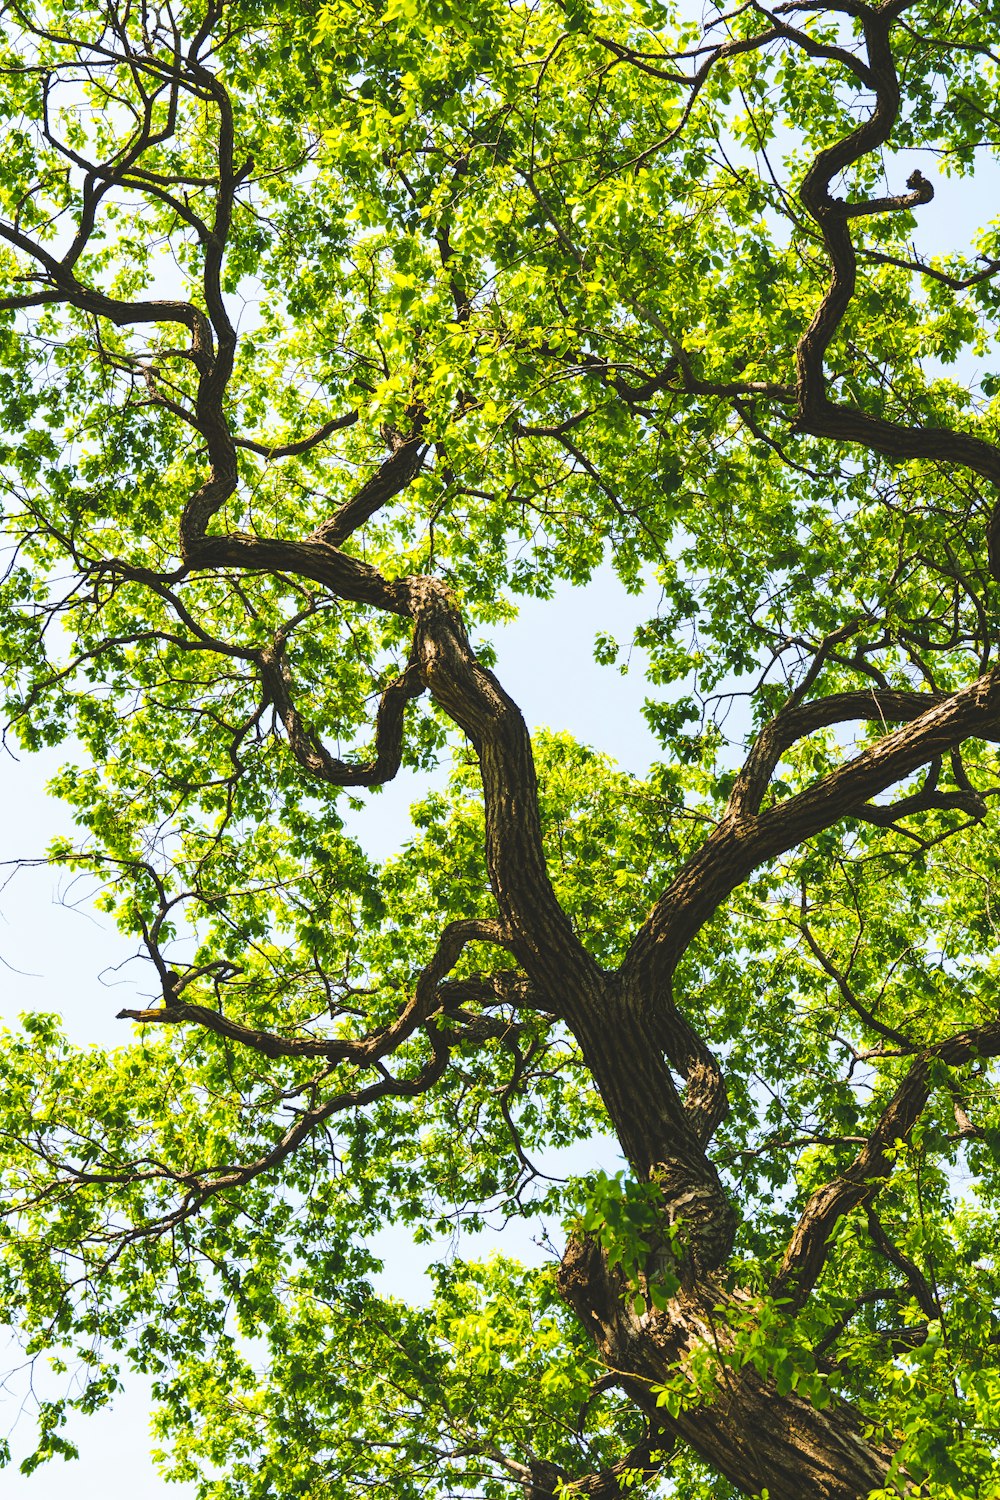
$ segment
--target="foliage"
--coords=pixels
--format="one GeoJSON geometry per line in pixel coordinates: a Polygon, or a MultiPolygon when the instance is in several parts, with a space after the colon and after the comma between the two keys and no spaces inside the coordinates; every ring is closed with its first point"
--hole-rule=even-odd
{"type": "MultiPolygon", "coordinates": [[[[932,188],[947,205],[986,201],[997,147],[997,4],[928,0],[682,9],[654,0],[312,0],[118,7],[112,0],[7,3],[0,61],[0,468],[8,564],[0,600],[9,735],[26,748],[75,746],[53,784],[80,829],[48,856],[93,881],[99,904],[143,952],[159,1004],[122,1013],[137,1029],[117,1050],[71,1048],[54,1017],[26,1015],[0,1054],[4,1189],[0,1307],[32,1359],[54,1363],[30,1467],[71,1452],[64,1417],[109,1403],[130,1368],[154,1378],[164,1470],[207,1498],[503,1495],[748,1494],[991,1496],[1000,1488],[1000,1335],[996,792],[1000,373],[994,372],[1000,219],[930,256],[919,248],[932,188]],[[528,596],[559,603],[608,564],[650,615],[621,643],[595,620],[595,656],[610,669],[642,647],[660,760],[639,779],[554,727],[529,736],[491,666],[493,632],[528,596]],[[713,1423],[757,1396],[798,1420],[848,1426],[871,1469],[821,1480],[774,1476],[772,1457],[731,1459],[713,1423]],[[542,1239],[545,1261],[442,1259],[420,1305],[396,1296],[373,1248],[390,1225],[421,1241],[517,1220],[542,1239]],[[403,764],[429,778],[399,852],[374,863],[343,819],[403,764]],[[629,1164],[615,1177],[598,1168],[612,1134],[629,1164]]],[[[543,639],[538,672],[561,672],[543,639]]]]}

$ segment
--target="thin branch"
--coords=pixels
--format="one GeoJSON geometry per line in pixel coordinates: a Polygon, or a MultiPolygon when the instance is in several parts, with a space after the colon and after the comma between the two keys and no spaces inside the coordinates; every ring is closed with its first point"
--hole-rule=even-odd
{"type": "Polygon", "coordinates": [[[269,460],[273,460],[300,455],[310,451],[335,432],[351,427],[358,421],[359,412],[355,409],[342,416],[328,420],[307,437],[284,444],[268,445],[260,441],[243,437],[234,437],[235,446],[255,453],[269,460]]]}
{"type": "Polygon", "coordinates": [[[869,1203],[865,1205],[869,1234],[877,1250],[902,1273],[914,1298],[929,1321],[941,1318],[941,1306],[928,1281],[914,1261],[897,1247],[887,1233],[873,1206],[869,1203]]]}
{"type": "Polygon", "coordinates": [[[908,1052],[916,1051],[917,1047],[905,1034],[879,1020],[869,1008],[862,1003],[842,972],[820,945],[806,922],[804,912],[802,919],[797,925],[811,951],[825,972],[833,979],[842,998],[851,1010],[868,1026],[884,1039],[908,1052]]]}
{"type": "Polygon", "coordinates": [[[394,1052],[441,1006],[440,983],[455,965],[468,943],[481,942],[508,947],[510,941],[498,922],[484,919],[463,919],[449,923],[440,936],[435,953],[418,978],[413,998],[394,1022],[359,1039],[324,1039],[309,1037],[285,1037],[242,1025],[218,1011],[197,1004],[169,1004],[149,1010],[122,1009],[116,1019],[129,1019],[144,1025],[196,1025],[268,1057],[321,1057],[331,1062],[349,1062],[360,1068],[370,1067],[394,1052]]]}

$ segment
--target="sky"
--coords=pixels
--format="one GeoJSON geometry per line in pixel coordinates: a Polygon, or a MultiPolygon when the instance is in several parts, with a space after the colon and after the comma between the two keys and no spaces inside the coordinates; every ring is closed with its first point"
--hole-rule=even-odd
{"type": "MultiPolygon", "coordinates": [[[[632,673],[596,666],[592,653],[597,625],[624,641],[655,606],[656,594],[629,597],[608,566],[585,589],[564,589],[553,601],[527,601],[518,619],[496,632],[497,676],[519,704],[530,727],[562,728],[615,758],[624,768],[642,775],[658,751],[640,710],[648,690],[642,676],[642,652],[632,652],[632,673]]],[[[129,1026],[113,1017],[149,984],[140,964],[124,965],[134,950],[89,904],[84,885],[76,889],[59,872],[38,865],[12,873],[0,897],[0,1019],[10,1025],[23,1010],[61,1011],[70,1039],[77,1044],[116,1045],[128,1040],[129,1026]]],[[[4,1500],[65,1500],[68,1483],[76,1500],[188,1500],[194,1486],[163,1484],[149,1459],[149,1392],[143,1380],[132,1377],[111,1410],[74,1422],[68,1433],[81,1455],[69,1468],[59,1459],[27,1478],[11,1468],[0,1479],[4,1500]]],[[[0,804],[7,810],[0,832],[0,869],[10,861],[39,856],[53,836],[73,830],[68,809],[45,795],[45,783],[71,755],[61,750],[0,760],[0,804]]],[[[352,816],[352,830],[374,857],[383,857],[400,846],[408,825],[407,809],[427,788],[427,777],[405,771],[389,786],[367,797],[368,807],[352,816]]],[[[406,1236],[382,1234],[374,1247],[387,1263],[383,1281],[397,1294],[419,1299],[425,1289],[421,1268],[447,1251],[442,1243],[416,1248],[406,1236]]],[[[25,1383],[15,1377],[6,1396],[0,1393],[0,1436],[16,1423],[25,1383]]],[[[524,1231],[519,1242],[505,1236],[505,1249],[528,1258],[537,1252],[524,1231]]],[[[492,1239],[486,1235],[462,1240],[463,1254],[489,1253],[492,1239]]],[[[13,1427],[12,1448],[23,1453],[31,1427],[27,1417],[13,1427]]],[[[0,1351],[0,1370],[14,1359],[0,1351]]],[[[608,1168],[615,1169],[610,1148],[605,1147],[608,1168]]]]}
{"type": "MultiPolygon", "coordinates": [[[[596,627],[627,641],[636,623],[653,611],[656,595],[630,599],[608,567],[585,589],[564,589],[551,601],[527,601],[517,620],[496,633],[497,675],[521,708],[529,725],[564,729],[615,758],[625,769],[641,774],[658,752],[640,711],[646,688],[637,651],[630,675],[596,665],[591,654],[596,627]]],[[[43,866],[19,870],[0,893],[0,1018],[11,1023],[22,1009],[61,1011],[71,1040],[80,1044],[112,1045],[127,1040],[126,1023],[114,1021],[115,1011],[136,1001],[136,986],[143,988],[141,967],[126,965],[133,949],[90,908],[84,887],[76,888],[62,875],[43,866]]],[[[58,1460],[27,1480],[13,1468],[0,1479],[5,1500],[63,1500],[69,1488],[75,1500],[187,1500],[194,1487],[162,1484],[149,1459],[148,1388],[134,1377],[111,1410],[73,1425],[68,1434],[78,1444],[81,1457],[69,1469],[58,1460]]],[[[40,856],[53,836],[71,830],[68,810],[45,795],[45,783],[68,755],[63,751],[0,760],[0,796],[5,815],[0,832],[0,875],[11,861],[40,856]]],[[[965,246],[988,201],[999,201],[1000,171],[992,170],[972,182],[938,178],[935,202],[920,210],[918,248],[927,255],[965,246]]],[[[426,791],[427,779],[405,771],[352,818],[352,829],[375,858],[398,848],[409,804],[426,791]]],[[[386,1279],[398,1293],[422,1295],[421,1266],[442,1253],[441,1245],[417,1252],[407,1239],[382,1238],[377,1248],[387,1259],[386,1279]]],[[[29,1423],[16,1424],[24,1387],[15,1379],[0,1400],[0,1436],[13,1426],[13,1449],[23,1451],[29,1423]]],[[[892,165],[891,190],[898,191],[913,162],[892,165]]],[[[512,1247],[530,1256],[530,1242],[512,1247]]],[[[465,1252],[482,1249],[465,1242],[465,1252]]],[[[9,1364],[0,1351],[0,1369],[9,1364]]]]}

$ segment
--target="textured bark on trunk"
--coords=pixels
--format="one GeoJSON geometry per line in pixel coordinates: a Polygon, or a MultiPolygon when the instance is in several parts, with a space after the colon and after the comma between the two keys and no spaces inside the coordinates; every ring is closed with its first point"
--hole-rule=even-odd
{"type": "MultiPolygon", "coordinates": [[[[624,1151],[639,1180],[657,1180],[663,1196],[665,1221],[671,1225],[679,1222],[692,1271],[716,1269],[731,1251],[736,1220],[713,1163],[706,1155],[700,1131],[702,1096],[697,1087],[680,1094],[664,1050],[664,1022],[650,1018],[651,1006],[638,1009],[624,998],[616,985],[610,982],[602,995],[571,1015],[571,1024],[624,1151]]],[[[701,1056],[688,1058],[692,1072],[701,1074],[701,1056]]]]}
{"type": "Polygon", "coordinates": [[[609,1272],[604,1250],[588,1236],[570,1242],[560,1270],[560,1291],[593,1338],[601,1359],[666,1439],[680,1439],[748,1496],[767,1491],[770,1500],[859,1500],[885,1485],[893,1453],[865,1439],[863,1418],[839,1399],[821,1411],[795,1393],[783,1396],[751,1366],[735,1370],[719,1364],[713,1395],[672,1416],[656,1403],[657,1388],[682,1376],[704,1345],[721,1355],[733,1342],[723,1308],[741,1299],[724,1287],[717,1273],[731,1252],[737,1217],[703,1143],[710,1055],[687,1049],[683,1022],[667,996],[654,1008],[609,979],[603,995],[590,994],[572,1015],[573,1028],[633,1170],[640,1179],[655,1180],[663,1197],[664,1225],[679,1226],[684,1258],[671,1267],[681,1278],[681,1290],[666,1309],[635,1314],[635,1292],[619,1268],[609,1272]],[[674,1075],[687,1073],[685,1090],[679,1090],[674,1075]]]}
{"type": "Polygon", "coordinates": [[[593,1336],[601,1358],[666,1439],[679,1438],[745,1494],[755,1496],[766,1490],[770,1500],[860,1500],[886,1485],[892,1453],[866,1440],[862,1418],[846,1403],[836,1400],[822,1411],[793,1393],[782,1397],[772,1381],[762,1379],[753,1368],[721,1369],[713,1399],[699,1402],[673,1416],[656,1404],[656,1388],[677,1377],[698,1347],[707,1343],[724,1353],[729,1331],[719,1311],[731,1297],[712,1276],[701,1277],[693,1288],[682,1291],[664,1312],[653,1310],[638,1317],[618,1272],[609,1272],[601,1248],[588,1237],[570,1242],[558,1276],[561,1294],[593,1336]]]}

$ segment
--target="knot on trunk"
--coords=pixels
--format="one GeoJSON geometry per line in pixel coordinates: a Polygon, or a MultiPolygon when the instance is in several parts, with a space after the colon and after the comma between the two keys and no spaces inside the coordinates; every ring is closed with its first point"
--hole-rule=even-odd
{"type": "Polygon", "coordinates": [[[609,1329],[614,1326],[620,1314],[622,1292],[621,1277],[610,1270],[605,1253],[592,1235],[578,1235],[569,1240],[557,1273],[557,1288],[561,1297],[573,1310],[596,1342],[605,1344],[609,1329]]]}
{"type": "Polygon", "coordinates": [[[566,1480],[566,1473],[557,1464],[544,1460],[532,1460],[529,1465],[529,1477],[523,1482],[524,1500],[558,1500],[559,1483],[566,1480]]]}
{"type": "Polygon", "coordinates": [[[654,1163],[650,1171],[650,1179],[657,1183],[662,1193],[668,1223],[678,1231],[673,1245],[683,1253],[676,1266],[684,1282],[691,1284],[701,1275],[715,1271],[726,1261],[732,1249],[737,1225],[736,1214],[725,1193],[713,1163],[703,1155],[688,1161],[678,1158],[654,1163]]]}

